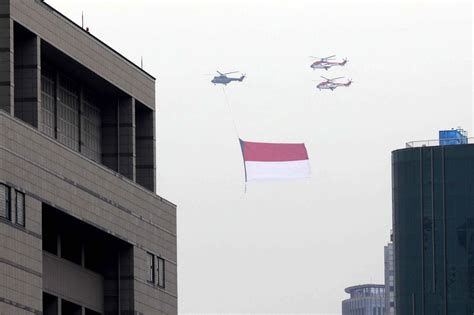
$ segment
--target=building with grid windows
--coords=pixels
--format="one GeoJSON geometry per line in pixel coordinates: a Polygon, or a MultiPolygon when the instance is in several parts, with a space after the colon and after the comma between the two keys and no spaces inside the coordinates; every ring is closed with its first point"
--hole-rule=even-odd
{"type": "Polygon", "coordinates": [[[155,79],[98,39],[40,0],[0,0],[0,314],[89,314],[177,314],[176,206],[155,194],[155,79]]]}
{"type": "Polygon", "coordinates": [[[376,284],[366,284],[364,285],[359,285],[346,288],[344,292],[350,294],[350,298],[343,301],[342,304],[342,315],[385,315],[385,286],[376,284]]]}
{"type": "Polygon", "coordinates": [[[410,314],[419,315],[474,314],[474,148],[471,138],[460,141],[440,137],[439,140],[424,141],[409,143],[406,148],[392,152],[393,225],[394,229],[396,301],[396,312],[401,315],[410,314]]]}
{"type": "Polygon", "coordinates": [[[385,288],[385,315],[395,315],[396,308],[395,307],[395,264],[394,255],[395,257],[393,239],[393,234],[391,234],[391,240],[384,248],[384,266],[385,288]]]}

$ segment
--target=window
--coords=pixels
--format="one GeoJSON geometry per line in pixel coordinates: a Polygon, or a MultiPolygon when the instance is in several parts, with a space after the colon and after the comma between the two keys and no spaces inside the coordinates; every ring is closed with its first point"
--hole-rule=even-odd
{"type": "Polygon", "coordinates": [[[148,276],[147,281],[152,284],[154,285],[158,285],[159,287],[164,288],[165,286],[165,260],[150,253],[147,253],[148,276]],[[155,263],[155,259],[156,257],[156,261],[155,263]]]}
{"type": "Polygon", "coordinates": [[[155,282],[155,268],[154,255],[150,253],[147,253],[148,273],[148,277],[147,281],[154,284],[155,282]]]}
{"type": "Polygon", "coordinates": [[[165,260],[159,257],[157,257],[158,263],[157,269],[158,279],[158,286],[162,288],[166,287],[165,286],[165,260]]]}
{"type": "Polygon", "coordinates": [[[7,218],[5,219],[11,220],[11,210],[10,191],[10,187],[6,186],[7,185],[0,184],[0,217],[7,218]]]}
{"type": "Polygon", "coordinates": [[[25,197],[24,193],[17,191],[16,192],[16,223],[22,226],[25,226],[25,197]]]}

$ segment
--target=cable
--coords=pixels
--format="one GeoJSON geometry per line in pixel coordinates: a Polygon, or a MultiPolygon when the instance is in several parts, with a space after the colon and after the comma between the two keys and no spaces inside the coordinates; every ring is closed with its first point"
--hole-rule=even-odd
{"type": "Polygon", "coordinates": [[[232,108],[229,101],[227,94],[225,90],[225,88],[223,85],[222,89],[226,102],[228,108],[232,121],[235,133],[238,139],[240,139],[239,134],[235,120],[233,113],[232,108]]]}
{"type": "MultiPolygon", "coordinates": [[[[224,86],[222,86],[222,90],[224,95],[227,106],[230,114],[234,129],[234,131],[240,144],[240,139],[239,134],[231,106],[224,86]]],[[[246,194],[247,190],[247,181],[244,181],[244,195],[246,194]]],[[[244,173],[245,171],[245,161],[243,161],[244,163],[244,173]]]]}

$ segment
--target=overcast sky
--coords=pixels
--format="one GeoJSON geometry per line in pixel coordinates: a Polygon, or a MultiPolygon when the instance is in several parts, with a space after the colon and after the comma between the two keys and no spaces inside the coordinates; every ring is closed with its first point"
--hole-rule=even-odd
{"type": "Polygon", "coordinates": [[[138,64],[143,55],[145,70],[157,77],[157,193],[178,205],[179,313],[291,313],[340,314],[345,287],[365,283],[383,283],[383,246],[388,242],[391,226],[391,150],[404,147],[406,141],[437,138],[437,130],[461,126],[472,132],[472,9],[470,1],[452,0],[437,1],[405,0],[377,1],[315,0],[47,0],[51,4],[79,24],[84,10],[85,23],[92,33],[138,64]],[[244,175],[240,149],[222,87],[210,84],[214,70],[246,72],[245,82],[230,84],[226,89],[240,137],[250,141],[283,142],[306,142],[311,161],[312,179],[251,184],[244,195],[244,175]],[[346,67],[324,71],[310,70],[310,55],[325,56],[333,54],[350,59],[346,67]],[[315,87],[321,76],[346,76],[354,80],[353,87],[319,92],[315,87]]]}

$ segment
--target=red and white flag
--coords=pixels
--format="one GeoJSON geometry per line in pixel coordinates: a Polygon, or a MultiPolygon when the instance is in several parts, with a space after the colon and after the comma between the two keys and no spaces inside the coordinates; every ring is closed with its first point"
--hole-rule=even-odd
{"type": "Polygon", "coordinates": [[[278,179],[286,179],[305,178],[310,177],[310,168],[308,155],[304,143],[292,144],[294,143],[268,143],[248,142],[240,139],[240,141],[245,167],[246,181],[252,181],[278,179]]]}

